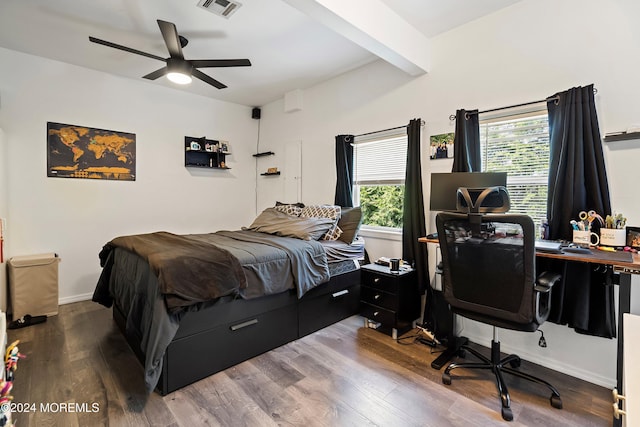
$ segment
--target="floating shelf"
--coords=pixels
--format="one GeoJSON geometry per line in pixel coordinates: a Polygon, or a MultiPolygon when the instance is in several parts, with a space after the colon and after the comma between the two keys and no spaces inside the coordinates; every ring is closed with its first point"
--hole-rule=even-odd
{"type": "Polygon", "coordinates": [[[217,140],[212,140],[204,138],[198,138],[185,136],[185,141],[184,145],[185,149],[185,167],[193,168],[212,169],[221,169],[225,170],[230,168],[226,166],[226,156],[231,154],[228,150],[227,142],[221,142],[217,140]],[[198,149],[192,149],[194,142],[198,149]],[[223,151],[218,149],[223,147],[227,150],[223,151]]]}
{"type": "Polygon", "coordinates": [[[193,168],[212,169],[222,169],[224,170],[231,169],[230,167],[210,166],[202,164],[186,164],[185,167],[193,168]]]}
{"type": "Polygon", "coordinates": [[[271,151],[266,151],[268,152],[262,152],[254,154],[253,153],[253,157],[261,157],[268,156],[276,154],[275,153],[271,151]]]}
{"type": "Polygon", "coordinates": [[[280,175],[281,173],[279,170],[278,172],[269,173],[267,172],[259,174],[262,176],[271,176],[280,175]]]}
{"type": "Polygon", "coordinates": [[[614,133],[606,135],[605,134],[604,141],[607,142],[629,140],[640,139],[640,132],[629,132],[631,133],[624,132],[620,132],[618,133],[614,133]]]}

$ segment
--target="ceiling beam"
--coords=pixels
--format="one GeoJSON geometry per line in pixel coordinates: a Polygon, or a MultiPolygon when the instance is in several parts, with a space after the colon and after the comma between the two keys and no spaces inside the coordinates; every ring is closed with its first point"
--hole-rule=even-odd
{"type": "Polygon", "coordinates": [[[428,72],[430,68],[430,40],[416,29],[405,21],[391,9],[379,0],[283,0],[290,5],[381,58],[411,75],[416,76],[428,72]]]}

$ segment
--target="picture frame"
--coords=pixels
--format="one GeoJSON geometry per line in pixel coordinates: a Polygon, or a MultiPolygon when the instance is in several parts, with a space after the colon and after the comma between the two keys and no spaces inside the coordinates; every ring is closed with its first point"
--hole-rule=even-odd
{"type": "Polygon", "coordinates": [[[64,178],[96,179],[126,181],[136,181],[136,137],[134,133],[110,130],[66,123],[47,122],[47,177],[64,178]]]}
{"type": "Polygon", "coordinates": [[[454,133],[446,133],[444,134],[430,135],[430,159],[440,159],[453,158],[453,151],[454,133]]]}
{"type": "Polygon", "coordinates": [[[626,226],[626,245],[637,250],[640,250],[640,227],[626,226]]]}

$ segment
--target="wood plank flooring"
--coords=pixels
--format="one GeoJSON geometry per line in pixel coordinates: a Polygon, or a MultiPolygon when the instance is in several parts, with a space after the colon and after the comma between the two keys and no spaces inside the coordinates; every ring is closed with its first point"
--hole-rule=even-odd
{"type": "Polygon", "coordinates": [[[497,390],[490,372],[458,371],[451,386],[441,384],[441,371],[430,369],[430,362],[438,355],[422,344],[401,345],[378,331],[363,328],[362,318],[355,316],[165,396],[144,393],[141,367],[111,318],[111,311],[88,301],[61,306],[59,315],[51,318],[45,323],[9,332],[9,341],[20,339],[19,350],[28,357],[19,363],[13,390],[14,402],[30,404],[35,411],[12,414],[18,426],[278,426],[488,426],[503,425],[526,426],[610,426],[612,418],[610,390],[523,361],[521,369],[547,379],[560,391],[564,405],[563,411],[551,408],[547,389],[512,377],[507,378],[512,400],[514,422],[502,421],[497,390]],[[63,410],[64,403],[71,403],[72,410],[63,410]]]}

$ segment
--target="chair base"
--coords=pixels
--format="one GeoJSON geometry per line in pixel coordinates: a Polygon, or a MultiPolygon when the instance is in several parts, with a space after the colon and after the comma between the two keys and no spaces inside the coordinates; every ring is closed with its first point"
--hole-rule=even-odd
{"type": "Polygon", "coordinates": [[[500,342],[492,340],[491,347],[491,360],[473,348],[466,345],[462,346],[459,351],[468,351],[483,362],[477,363],[450,363],[442,375],[442,382],[447,385],[451,385],[451,371],[457,368],[476,369],[490,369],[494,374],[496,378],[496,382],[502,405],[502,417],[507,421],[513,420],[513,415],[510,406],[511,402],[509,392],[502,374],[504,372],[545,386],[553,393],[550,397],[550,402],[551,406],[558,409],[562,409],[562,401],[559,393],[551,384],[539,378],[517,370],[521,363],[521,359],[515,354],[509,355],[500,360],[500,342]]]}

